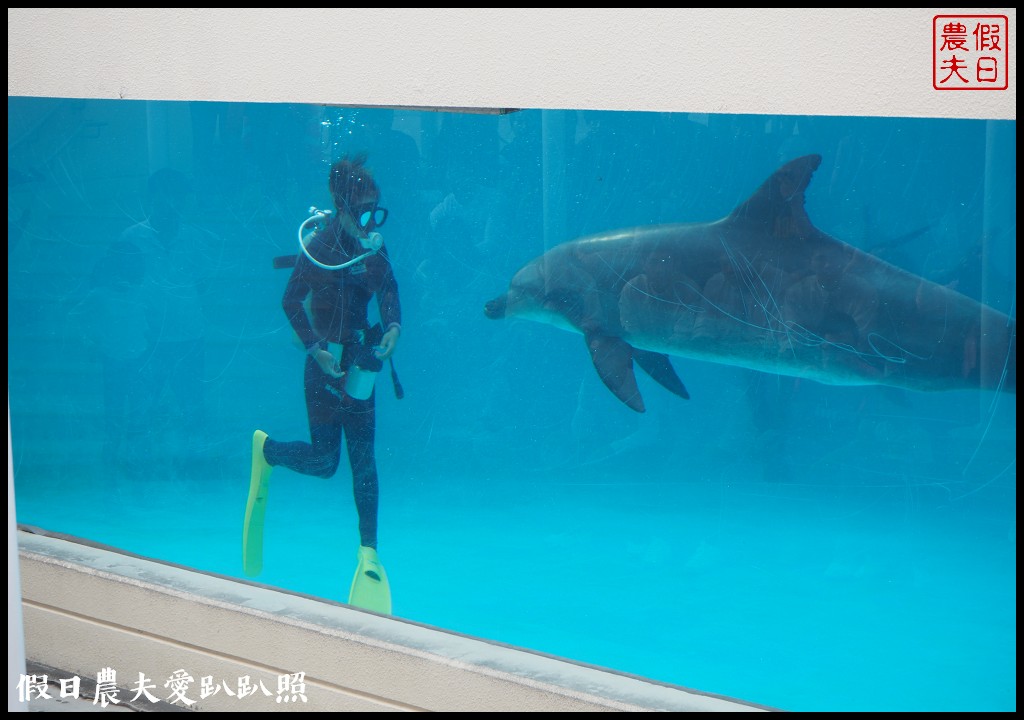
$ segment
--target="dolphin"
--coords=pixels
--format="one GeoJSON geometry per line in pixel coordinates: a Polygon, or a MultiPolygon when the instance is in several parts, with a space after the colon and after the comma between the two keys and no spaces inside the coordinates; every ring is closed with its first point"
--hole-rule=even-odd
{"type": "Polygon", "coordinates": [[[523,266],[512,278],[507,291],[484,305],[488,318],[520,317],[581,333],[600,379],[627,407],[642,413],[645,409],[634,372],[634,363],[669,391],[685,399],[690,396],[668,356],[696,359],[837,385],[883,385],[919,391],[981,389],[1015,393],[1016,353],[1015,318],[842,242],[815,227],[805,211],[805,192],[822,156],[815,154],[794,159],[780,167],[749,197],[724,218],[710,222],[633,227],[582,237],[556,246],[523,266]]]}

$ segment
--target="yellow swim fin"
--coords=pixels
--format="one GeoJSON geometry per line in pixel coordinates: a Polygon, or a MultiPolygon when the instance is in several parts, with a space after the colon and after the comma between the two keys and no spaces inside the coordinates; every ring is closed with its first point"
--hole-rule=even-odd
{"type": "Polygon", "coordinates": [[[242,541],[243,549],[243,570],[246,575],[255,576],[261,574],[263,563],[263,534],[266,505],[269,488],[269,479],[272,469],[265,459],[263,451],[264,444],[268,436],[265,432],[256,429],[252,441],[252,460],[250,485],[244,520],[242,541]]]}
{"type": "Polygon", "coordinates": [[[350,588],[349,604],[358,607],[383,614],[390,615],[392,609],[390,589],[387,575],[375,549],[367,546],[360,546],[358,553],[358,565],[350,588]]]}

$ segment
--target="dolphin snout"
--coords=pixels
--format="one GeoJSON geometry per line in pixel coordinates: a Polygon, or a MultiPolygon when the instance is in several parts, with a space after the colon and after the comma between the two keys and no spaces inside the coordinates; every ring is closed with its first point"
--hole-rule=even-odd
{"type": "Polygon", "coordinates": [[[507,295],[502,295],[485,303],[484,312],[487,317],[491,319],[501,319],[505,317],[507,302],[507,295]]]}

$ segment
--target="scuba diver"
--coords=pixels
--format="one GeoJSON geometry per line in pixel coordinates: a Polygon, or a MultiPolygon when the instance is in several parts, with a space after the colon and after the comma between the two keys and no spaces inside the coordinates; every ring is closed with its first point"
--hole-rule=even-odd
{"type": "MultiPolygon", "coordinates": [[[[243,532],[243,565],[247,575],[257,575],[262,569],[262,535],[269,476],[273,467],[282,466],[301,473],[330,479],[339,467],[342,436],[346,443],[359,522],[358,564],[348,603],[385,614],[391,613],[390,588],[377,551],[378,479],[375,457],[375,398],[372,384],[383,363],[393,355],[401,332],[401,316],[397,282],[379,228],[387,219],[387,210],[379,206],[380,191],[366,163],[366,154],[339,159],[329,170],[329,189],[337,212],[318,211],[298,228],[301,252],[297,257],[282,299],[283,310],[307,353],[304,365],[304,390],[311,442],[275,440],[259,429],[253,434],[251,479],[243,532]],[[376,294],[381,324],[369,327],[368,304],[376,294]],[[304,237],[303,232],[312,223],[316,228],[304,237]]],[[[401,397],[396,377],[396,394],[401,397]]]]}

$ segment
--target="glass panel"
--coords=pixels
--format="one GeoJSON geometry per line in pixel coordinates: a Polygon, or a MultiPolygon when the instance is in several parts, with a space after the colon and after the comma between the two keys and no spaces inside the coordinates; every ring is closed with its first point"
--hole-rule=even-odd
{"type": "Polygon", "coordinates": [[[395,616],[788,710],[1015,709],[1015,122],[534,110],[489,114],[276,104],[107,101],[11,97],[9,101],[9,401],[19,521],[192,567],[348,603],[358,558],[380,578],[386,565],[395,616]],[[365,152],[370,175],[344,169],[344,193],[371,175],[389,219],[376,242],[348,227],[328,184],[334,162],[365,152]],[[330,319],[388,291],[388,268],[397,282],[401,311],[369,301],[367,324],[401,322],[392,363],[373,364],[374,349],[395,339],[363,336],[360,312],[342,327],[330,319]],[[253,434],[268,433],[262,457],[277,466],[251,499],[253,434]],[[333,378],[341,340],[362,369],[333,378]],[[379,511],[365,450],[374,427],[379,511]],[[305,392],[312,396],[318,452],[311,451],[305,392]],[[379,563],[359,547],[373,544],[376,517],[379,563]]]}

